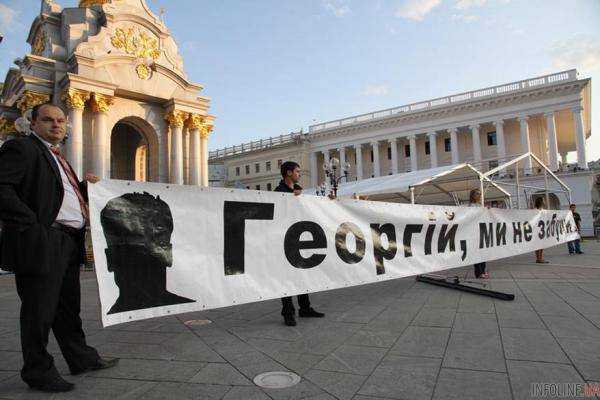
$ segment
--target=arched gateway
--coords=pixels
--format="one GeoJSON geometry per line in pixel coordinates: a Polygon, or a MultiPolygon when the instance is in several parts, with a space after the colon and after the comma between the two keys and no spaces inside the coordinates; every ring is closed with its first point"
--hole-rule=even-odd
{"type": "Polygon", "coordinates": [[[79,174],[89,171],[103,178],[208,185],[208,136],[212,130],[214,118],[208,114],[209,98],[198,95],[203,87],[189,81],[183,69],[183,61],[176,44],[165,25],[148,7],[145,0],[80,0],[79,7],[62,9],[54,0],[41,0],[41,11],[32,24],[27,41],[31,46],[31,53],[16,61],[17,68],[11,68],[7,74],[0,98],[0,130],[10,134],[14,128],[13,121],[35,105],[48,101],[63,106],[68,113],[71,130],[65,147],[68,159],[79,174]]]}

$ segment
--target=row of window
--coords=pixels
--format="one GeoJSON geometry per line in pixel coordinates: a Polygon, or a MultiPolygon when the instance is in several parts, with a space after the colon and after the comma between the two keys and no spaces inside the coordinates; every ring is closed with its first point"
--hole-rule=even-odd
{"type": "MultiPolygon", "coordinates": [[[[488,146],[493,146],[497,145],[497,139],[495,130],[487,133],[487,142],[488,146]]],[[[451,152],[451,138],[444,138],[444,152],[451,152]]],[[[411,157],[410,145],[404,145],[404,151],[405,157],[411,157]]],[[[271,161],[265,161],[265,172],[272,172],[271,161]]],[[[254,173],[260,173],[261,169],[261,163],[254,163],[254,173]]],[[[425,141],[425,154],[430,155],[430,141],[425,141]]],[[[250,175],[251,165],[244,165],[245,171],[245,175],[250,175]]],[[[241,167],[237,166],[235,169],[235,176],[241,176],[241,167]]],[[[392,159],[391,147],[388,146],[387,153],[388,160],[392,159]]],[[[277,169],[280,170],[282,163],[282,159],[277,159],[277,169]]],[[[373,151],[371,151],[370,156],[371,162],[374,162],[374,158],[373,151]]],[[[271,184],[267,184],[267,190],[271,190],[270,187],[271,184]]],[[[259,190],[260,185],[256,185],[256,189],[259,190]]]]}
{"type": "MultiPolygon", "coordinates": [[[[271,172],[272,170],[271,161],[266,161],[265,164],[265,171],[267,172],[271,172]]],[[[261,163],[255,163],[254,166],[254,172],[256,173],[260,173],[261,169],[261,163]]],[[[247,164],[249,165],[245,165],[245,175],[250,175],[251,171],[251,165],[247,164]]],[[[235,174],[236,176],[240,176],[241,172],[241,168],[242,167],[239,166],[235,167],[235,174]]],[[[283,160],[278,158],[277,163],[277,167],[278,171],[280,169],[283,162],[283,160]]],[[[261,189],[256,189],[259,190],[261,189]]]]}
{"type": "MultiPolygon", "coordinates": [[[[268,191],[272,191],[273,189],[273,185],[271,183],[267,183],[266,186],[266,190],[268,191]]],[[[260,184],[256,185],[255,186],[254,190],[263,190],[263,189],[260,184]]],[[[250,186],[246,186],[246,189],[251,189],[251,187],[250,186]]]]}
{"type": "MultiPolygon", "coordinates": [[[[495,130],[487,133],[487,142],[488,146],[493,146],[497,145],[497,139],[495,130]]],[[[451,138],[444,138],[444,152],[451,152],[451,138]]],[[[404,151],[405,157],[410,157],[410,145],[404,145],[404,151]]],[[[425,154],[428,155],[430,154],[430,141],[425,141],[425,154]]],[[[387,147],[387,153],[388,161],[392,159],[391,147],[387,147]]],[[[371,150],[371,162],[375,161],[374,160],[373,153],[371,150]]]]}

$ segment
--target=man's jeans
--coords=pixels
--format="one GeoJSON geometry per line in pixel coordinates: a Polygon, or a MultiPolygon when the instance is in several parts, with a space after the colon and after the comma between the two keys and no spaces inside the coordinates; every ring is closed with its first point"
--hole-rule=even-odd
{"type": "Polygon", "coordinates": [[[576,240],[568,242],[568,248],[569,254],[580,253],[581,253],[580,244],[580,239],[576,239],[576,240]]]}

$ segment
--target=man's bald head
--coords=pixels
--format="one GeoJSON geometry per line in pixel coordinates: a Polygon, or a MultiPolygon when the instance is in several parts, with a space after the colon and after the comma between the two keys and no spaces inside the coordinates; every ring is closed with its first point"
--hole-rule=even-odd
{"type": "Polygon", "coordinates": [[[66,125],[67,121],[63,110],[59,107],[50,103],[46,103],[33,107],[32,112],[31,129],[40,137],[46,141],[54,145],[58,145],[64,138],[66,134],[66,125]]]}

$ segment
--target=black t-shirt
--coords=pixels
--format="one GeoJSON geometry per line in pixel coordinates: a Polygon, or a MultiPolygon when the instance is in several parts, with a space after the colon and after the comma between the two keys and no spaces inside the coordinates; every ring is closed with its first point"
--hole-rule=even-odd
{"type": "Polygon", "coordinates": [[[295,183],[293,189],[292,189],[286,184],[284,180],[281,180],[279,184],[274,190],[276,192],[282,192],[293,193],[295,189],[296,190],[302,190],[301,186],[295,183]]]}
{"type": "Polygon", "coordinates": [[[573,216],[575,224],[576,224],[577,229],[580,229],[581,218],[579,213],[575,212],[573,212],[573,216]]]}

